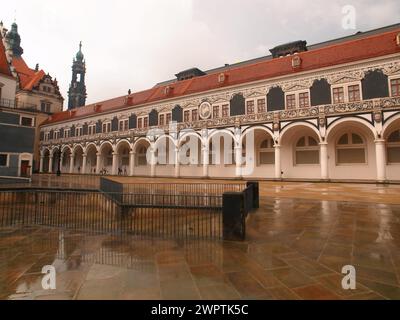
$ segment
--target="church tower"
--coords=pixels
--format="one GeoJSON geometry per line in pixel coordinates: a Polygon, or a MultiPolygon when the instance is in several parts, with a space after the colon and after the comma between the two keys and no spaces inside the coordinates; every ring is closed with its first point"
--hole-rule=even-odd
{"type": "Polygon", "coordinates": [[[87,95],[86,91],[85,80],[85,76],[86,70],[84,56],[81,50],[82,46],[81,41],[79,45],[79,50],[76,56],[73,60],[72,71],[72,80],[69,88],[68,95],[68,110],[76,108],[85,105],[87,95]]]}

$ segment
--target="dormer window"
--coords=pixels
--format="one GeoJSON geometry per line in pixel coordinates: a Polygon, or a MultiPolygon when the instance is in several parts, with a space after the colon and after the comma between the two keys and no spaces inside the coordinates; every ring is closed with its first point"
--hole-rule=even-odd
{"type": "Polygon", "coordinates": [[[172,92],[172,90],[173,88],[169,86],[166,86],[164,89],[164,93],[166,96],[171,94],[172,92]]]}
{"type": "Polygon", "coordinates": [[[220,73],[218,76],[218,82],[220,83],[224,83],[226,79],[226,77],[225,73],[220,73]]]}

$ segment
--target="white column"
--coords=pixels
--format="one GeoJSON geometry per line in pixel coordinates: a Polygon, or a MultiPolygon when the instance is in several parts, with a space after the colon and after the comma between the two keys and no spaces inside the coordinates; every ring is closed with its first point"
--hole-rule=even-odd
{"type": "Polygon", "coordinates": [[[274,151],[275,157],[275,178],[277,179],[281,179],[281,146],[279,145],[274,145],[274,147],[275,153],[274,151]]]}
{"type": "Polygon", "coordinates": [[[321,144],[320,142],[320,159],[321,175],[321,179],[325,180],[329,179],[328,168],[328,147],[326,142],[322,142],[321,144]]]}
{"type": "Polygon", "coordinates": [[[135,153],[134,151],[130,151],[130,155],[129,168],[129,175],[132,176],[134,175],[135,159],[135,153]]]}
{"type": "Polygon", "coordinates": [[[86,174],[87,156],[87,154],[85,153],[83,153],[83,158],[82,169],[81,173],[84,174],[86,174]]]}
{"type": "Polygon", "coordinates": [[[50,155],[49,158],[49,168],[48,173],[52,173],[53,165],[53,155],[50,155]]]}
{"type": "Polygon", "coordinates": [[[235,155],[236,173],[235,171],[236,177],[241,177],[242,175],[242,146],[240,145],[236,146],[235,147],[235,155]]]}
{"type": "Polygon", "coordinates": [[[385,140],[383,139],[378,139],[376,140],[375,141],[376,159],[377,175],[377,181],[382,182],[386,180],[386,165],[385,144],[385,140]]]}
{"type": "Polygon", "coordinates": [[[208,173],[209,159],[209,148],[207,146],[203,146],[202,150],[203,154],[203,177],[206,178],[208,177],[208,173]]]}
{"type": "Polygon", "coordinates": [[[112,154],[112,175],[116,175],[117,174],[118,164],[118,153],[114,152],[112,154]]]}
{"type": "Polygon", "coordinates": [[[150,176],[153,177],[155,176],[155,149],[153,147],[149,147],[151,148],[150,151],[150,170],[151,168],[150,176]]]}
{"type": "Polygon", "coordinates": [[[43,173],[43,167],[44,157],[42,156],[40,156],[40,161],[39,172],[42,173],[43,173]]]}
{"type": "Polygon", "coordinates": [[[101,153],[97,152],[99,153],[96,153],[96,174],[100,174],[101,168],[101,153]]]}
{"type": "Polygon", "coordinates": [[[70,156],[70,165],[69,172],[71,175],[74,171],[74,156],[72,153],[70,156]]]}
{"type": "Polygon", "coordinates": [[[175,148],[175,177],[178,178],[180,177],[180,165],[179,152],[179,148],[175,148]]]}

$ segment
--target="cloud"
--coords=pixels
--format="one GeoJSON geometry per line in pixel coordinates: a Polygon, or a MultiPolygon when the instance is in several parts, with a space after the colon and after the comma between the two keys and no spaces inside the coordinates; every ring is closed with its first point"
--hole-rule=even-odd
{"type": "Polygon", "coordinates": [[[79,0],[61,1],[39,0],[19,0],[2,4],[2,19],[8,25],[12,24],[15,8],[24,52],[24,58],[32,68],[38,61],[43,69],[58,79],[65,100],[71,77],[72,58],[77,51],[79,41],[83,40],[83,50],[87,63],[87,78],[88,103],[126,94],[129,88],[134,91],[146,89],[159,82],[173,78],[176,72],[195,66],[205,70],[228,63],[233,63],[269,54],[268,49],[285,42],[302,39],[310,44],[354,33],[358,30],[366,30],[395,23],[400,15],[400,4],[397,0],[378,1],[320,1],[254,0],[250,1],[232,0],[228,2],[224,0],[154,0],[138,1],[116,0],[112,2],[103,0],[79,0]],[[349,3],[357,9],[357,30],[342,30],[341,25],[341,7],[349,3]]]}

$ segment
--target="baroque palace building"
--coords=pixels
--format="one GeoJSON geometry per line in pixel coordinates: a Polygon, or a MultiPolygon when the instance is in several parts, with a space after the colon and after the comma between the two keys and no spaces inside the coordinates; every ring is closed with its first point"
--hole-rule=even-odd
{"type": "Polygon", "coordinates": [[[21,38],[18,32],[18,25],[14,22],[9,31],[0,21],[0,62],[8,72],[1,72],[8,77],[7,82],[0,80],[0,177],[11,178],[29,177],[33,171],[39,169],[39,125],[46,120],[50,114],[62,111],[63,103],[63,98],[60,93],[57,81],[40,69],[38,63],[34,69],[29,68],[22,56],[24,51],[21,45],[21,38]]]}
{"type": "Polygon", "coordinates": [[[287,179],[400,181],[400,24],[399,24],[309,46],[302,40],[278,46],[270,50],[272,55],[203,72],[195,67],[176,74],[176,79],[160,83],[147,90],[54,114],[41,126],[40,139],[41,160],[40,172],[54,172],[59,169],[64,173],[87,174],[125,174],[133,176],[153,176],[287,179]],[[197,141],[196,148],[186,146],[190,142],[197,141]],[[252,170],[247,170],[251,162],[255,163],[252,170]],[[157,161],[162,155],[168,161],[157,161]],[[190,161],[180,161],[182,156],[190,161]]]}

